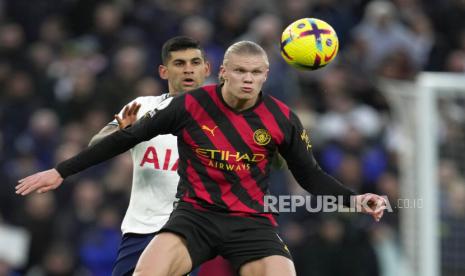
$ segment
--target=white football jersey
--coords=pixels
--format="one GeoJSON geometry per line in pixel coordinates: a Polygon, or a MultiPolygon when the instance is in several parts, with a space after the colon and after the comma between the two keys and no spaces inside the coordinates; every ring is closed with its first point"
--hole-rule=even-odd
{"type": "MultiPolygon", "coordinates": [[[[173,209],[173,203],[175,199],[179,177],[177,173],[178,159],[177,137],[172,135],[160,135],[148,141],[140,143],[131,149],[131,153],[133,162],[133,175],[132,188],[129,205],[122,223],[121,229],[123,233],[132,233],[143,234],[156,232],[166,223],[173,209]]],[[[155,109],[161,102],[169,97],[167,93],[160,96],[154,96],[138,97],[130,103],[137,102],[141,105],[137,115],[137,119],[143,117],[146,113],[155,109]]],[[[109,124],[117,124],[116,119],[109,124]]],[[[122,109],[119,114],[122,118],[122,109]]]]}

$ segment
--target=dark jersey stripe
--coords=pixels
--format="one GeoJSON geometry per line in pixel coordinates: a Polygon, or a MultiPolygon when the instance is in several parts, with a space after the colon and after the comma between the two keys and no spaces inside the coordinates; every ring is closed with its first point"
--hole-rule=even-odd
{"type": "Polygon", "coordinates": [[[272,103],[273,102],[278,106],[281,111],[285,116],[288,119],[290,119],[290,116],[291,112],[289,108],[289,107],[279,100],[271,96],[269,96],[269,99],[272,99],[272,103]]]}
{"type": "Polygon", "coordinates": [[[278,123],[272,113],[266,106],[265,104],[262,104],[255,109],[254,112],[259,118],[264,126],[268,129],[269,132],[273,134],[272,137],[273,140],[276,145],[280,145],[284,140],[284,133],[280,127],[279,127],[278,123]]]}
{"type": "MultiPolygon", "coordinates": [[[[270,124],[269,120],[275,120],[272,118],[266,116],[270,115],[266,113],[262,113],[264,109],[269,112],[263,104],[260,104],[255,110],[244,117],[247,122],[251,125],[258,126],[267,130],[271,135],[271,139],[270,143],[266,146],[269,152],[269,156],[266,162],[262,162],[260,168],[264,174],[268,175],[270,171],[270,168],[274,159],[274,155],[277,151],[276,148],[278,144],[276,143],[281,141],[283,135],[280,129],[276,124],[276,129],[273,128],[273,124],[270,124]]],[[[265,194],[269,194],[269,188],[268,190],[269,182],[268,178],[263,181],[259,182],[260,187],[265,194]]]]}
{"type": "MultiPolygon", "coordinates": [[[[260,120],[251,120],[247,117],[253,116],[253,112],[246,112],[243,114],[238,114],[226,107],[219,95],[220,91],[211,91],[209,94],[213,102],[206,102],[205,105],[212,109],[217,109],[229,118],[227,126],[223,127],[228,137],[233,137],[232,142],[235,147],[242,152],[246,152],[251,155],[254,153],[260,153],[265,155],[266,159],[256,164],[256,166],[251,167],[251,176],[255,183],[251,183],[249,185],[258,186],[262,192],[261,197],[268,192],[263,188],[268,182],[267,176],[269,165],[274,146],[271,143],[265,146],[258,145],[254,141],[254,132],[258,129],[263,129],[264,127],[260,120]]],[[[260,198],[258,200],[263,207],[263,200],[260,198]]]]}
{"type": "MultiPolygon", "coordinates": [[[[216,107],[229,118],[231,123],[234,127],[235,132],[232,134],[240,137],[237,140],[237,147],[241,147],[241,150],[246,151],[251,154],[254,152],[263,152],[265,148],[267,152],[267,157],[270,153],[268,148],[272,148],[274,146],[272,144],[266,145],[266,147],[256,144],[253,139],[254,133],[257,129],[263,128],[264,125],[259,121],[247,120],[247,119],[253,112],[247,112],[243,114],[238,114],[226,107],[219,95],[220,91],[216,91],[213,93],[209,92],[209,95],[212,99],[216,107]]],[[[264,174],[265,172],[264,168],[268,162],[268,157],[265,162],[261,162],[257,165],[261,171],[258,173],[264,174]]],[[[232,140],[236,143],[236,138],[232,140]]],[[[261,105],[260,103],[256,108],[261,105]]],[[[254,170],[251,172],[254,173],[254,170]]]]}
{"type": "Polygon", "coordinates": [[[259,206],[254,206],[257,211],[263,210],[263,200],[264,192],[258,183],[263,182],[265,174],[258,165],[262,163],[264,167],[268,161],[269,152],[262,147],[253,143],[253,130],[251,127],[241,114],[236,114],[225,106],[218,97],[215,90],[213,90],[208,93],[210,97],[202,97],[197,99],[200,105],[211,115],[220,114],[223,116],[213,116],[216,120],[216,122],[220,129],[229,140],[228,141],[236,152],[240,152],[241,154],[245,153],[249,156],[253,156],[254,153],[261,153],[266,157],[263,161],[256,163],[250,162],[250,170],[242,170],[236,172],[239,177],[241,182],[239,183],[247,192],[250,197],[256,202],[258,202],[259,206]],[[254,147],[253,150],[249,146],[254,147]],[[244,140],[248,140],[248,143],[244,140]]]}
{"type": "MultiPolygon", "coordinates": [[[[228,207],[229,211],[236,211],[252,213],[258,212],[251,206],[245,205],[252,203],[252,198],[245,199],[239,199],[248,193],[245,191],[238,189],[240,185],[235,184],[241,182],[238,176],[230,171],[220,170],[222,169],[214,168],[205,162],[218,162],[213,159],[209,161],[203,159],[202,162],[211,178],[217,180],[220,188],[222,196],[221,197],[228,207]]],[[[203,125],[209,125],[210,128],[214,128],[215,123],[205,111],[198,103],[196,99],[190,95],[186,95],[186,110],[190,114],[194,121],[199,122],[201,121],[203,125]]],[[[216,129],[213,135],[217,136],[221,141],[225,141],[226,144],[222,143],[220,144],[212,142],[208,137],[201,140],[208,149],[222,151],[225,147],[229,150],[234,150],[228,143],[220,129],[216,129]]],[[[232,165],[238,166],[242,166],[241,162],[236,162],[232,165]]],[[[197,138],[193,135],[192,137],[194,141],[197,138]]],[[[218,152],[219,155],[223,153],[218,152]]],[[[213,164],[214,167],[217,165],[213,164]]]]}
{"type": "MultiPolygon", "coordinates": [[[[246,172],[246,169],[234,170],[235,171],[229,170],[228,171],[220,169],[222,171],[231,186],[231,191],[245,204],[257,211],[262,209],[257,201],[256,203],[249,195],[247,191],[241,186],[241,182],[246,181],[241,178],[242,172],[246,172]]],[[[236,151],[230,144],[222,130],[218,127],[216,128],[214,133],[209,133],[207,129],[204,133],[215,137],[210,140],[215,140],[214,144],[214,148],[223,151],[218,154],[223,156],[223,152],[228,152],[228,158],[230,153],[235,154],[236,151]]],[[[189,97],[189,106],[194,110],[193,113],[197,117],[194,119],[200,120],[209,126],[209,128],[214,128],[218,125],[194,97],[189,97]]],[[[230,162],[224,162],[221,160],[215,160],[211,162],[219,162],[219,164],[214,164],[214,166],[223,166],[225,165],[243,168],[246,164],[240,161],[230,162]]],[[[215,114],[214,118],[219,118],[218,114],[215,114]]],[[[219,171],[217,167],[215,171],[219,171]]],[[[205,98],[201,100],[204,102],[205,98]]]]}
{"type": "Polygon", "coordinates": [[[200,177],[197,173],[193,168],[191,160],[187,160],[187,167],[186,172],[188,179],[196,193],[196,197],[197,197],[206,201],[210,204],[213,204],[213,200],[211,198],[211,193],[208,192],[200,177]]]}
{"type": "MultiPolygon", "coordinates": [[[[222,200],[221,195],[221,191],[217,184],[213,181],[210,175],[202,164],[202,162],[194,152],[190,146],[187,145],[178,147],[180,151],[182,150],[185,155],[187,160],[186,164],[185,175],[185,179],[189,179],[190,183],[188,186],[194,187],[196,194],[202,196],[202,200],[211,203],[208,199],[214,202],[218,207],[226,209],[228,208],[227,204],[222,200]],[[196,183],[192,182],[190,178],[189,172],[194,171],[202,185],[196,187],[196,183]],[[205,194],[208,193],[208,196],[205,194]]],[[[189,134],[188,130],[184,128],[182,137],[185,142],[190,145],[198,146],[197,144],[189,134]]]]}
{"type": "MultiPolygon", "coordinates": [[[[269,97],[268,97],[264,99],[264,103],[266,107],[273,115],[273,116],[276,120],[277,125],[281,131],[281,132],[286,134],[290,132],[290,123],[289,125],[290,117],[290,112],[288,108],[286,111],[286,109],[279,105],[279,101],[273,98],[269,97]],[[287,110],[288,114],[285,113],[287,110]]],[[[287,135],[284,135],[284,139],[288,139],[290,138],[285,136],[287,135]]],[[[279,149],[281,144],[278,144],[279,149]]]]}

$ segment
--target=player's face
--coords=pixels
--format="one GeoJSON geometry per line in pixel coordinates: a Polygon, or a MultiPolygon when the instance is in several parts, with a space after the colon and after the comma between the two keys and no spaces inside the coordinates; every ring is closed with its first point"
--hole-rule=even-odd
{"type": "Polygon", "coordinates": [[[198,49],[185,49],[187,50],[174,51],[170,52],[170,57],[166,65],[159,65],[159,74],[162,79],[168,80],[169,92],[172,94],[177,94],[181,92],[186,92],[200,87],[204,82],[206,77],[210,75],[210,64],[203,59],[202,52],[198,49]]]}
{"type": "Polygon", "coordinates": [[[246,109],[254,105],[256,101],[264,83],[266,80],[269,69],[266,57],[262,55],[245,55],[231,54],[225,64],[221,68],[220,73],[224,79],[223,96],[226,102],[231,105],[231,107],[241,110],[246,109]]]}

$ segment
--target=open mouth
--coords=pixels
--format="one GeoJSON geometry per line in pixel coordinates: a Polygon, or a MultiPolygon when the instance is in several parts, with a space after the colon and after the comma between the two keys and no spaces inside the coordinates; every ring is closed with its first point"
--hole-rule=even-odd
{"type": "Polygon", "coordinates": [[[182,80],[184,86],[190,86],[194,85],[195,81],[194,83],[194,79],[190,78],[185,78],[184,80],[183,78],[183,82],[182,80]]]}

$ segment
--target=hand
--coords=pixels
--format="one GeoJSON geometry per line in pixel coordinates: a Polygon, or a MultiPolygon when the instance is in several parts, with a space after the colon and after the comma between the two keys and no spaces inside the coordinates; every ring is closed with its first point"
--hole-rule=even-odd
{"type": "Polygon", "coordinates": [[[375,194],[367,193],[365,194],[359,195],[355,197],[356,202],[356,206],[357,210],[370,215],[378,222],[382,217],[384,213],[384,211],[387,207],[386,199],[385,198],[375,194]]]}
{"type": "Polygon", "coordinates": [[[63,179],[56,169],[51,169],[49,170],[40,172],[27,177],[22,179],[18,181],[19,184],[15,187],[16,191],[16,194],[20,194],[24,196],[29,194],[37,190],[37,193],[43,193],[57,188],[63,183],[63,179]]]}
{"type": "Polygon", "coordinates": [[[126,105],[123,111],[122,118],[119,115],[115,114],[114,117],[117,121],[120,129],[124,129],[126,127],[133,124],[137,119],[137,114],[141,106],[141,104],[134,102],[130,105],[126,105]]]}

